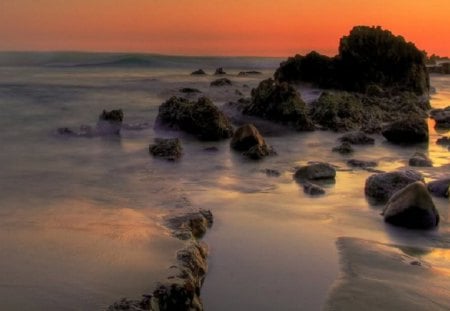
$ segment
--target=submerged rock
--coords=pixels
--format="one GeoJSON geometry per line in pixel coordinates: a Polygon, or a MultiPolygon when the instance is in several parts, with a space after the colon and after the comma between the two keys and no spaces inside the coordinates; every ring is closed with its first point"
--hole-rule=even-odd
{"type": "Polygon", "coordinates": [[[370,145],[375,143],[375,139],[360,131],[356,131],[358,132],[352,132],[344,135],[339,138],[340,142],[347,143],[355,145],[370,145]]]}
{"type": "Polygon", "coordinates": [[[431,159],[426,155],[425,154],[420,152],[416,152],[409,160],[409,164],[410,166],[423,167],[433,167],[431,159]]]}
{"type": "Polygon", "coordinates": [[[346,142],[343,142],[342,144],[338,146],[333,148],[332,150],[333,152],[337,152],[341,154],[349,154],[354,152],[354,150],[350,143],[346,142]]]}
{"type": "Polygon", "coordinates": [[[231,148],[235,150],[244,152],[243,154],[252,159],[261,159],[266,156],[270,155],[274,153],[273,149],[267,145],[264,139],[256,127],[252,124],[246,124],[237,129],[230,143],[231,148]]]}
{"type": "Polygon", "coordinates": [[[383,211],[384,220],[391,224],[412,229],[430,229],[436,227],[439,222],[439,214],[425,185],[421,182],[417,181],[405,187],[392,195],[383,211]]]}
{"type": "Polygon", "coordinates": [[[302,185],[305,193],[313,196],[326,194],[325,193],[325,190],[321,187],[317,185],[310,182],[304,182],[302,185]]]}
{"type": "Polygon", "coordinates": [[[149,146],[149,151],[153,156],[163,158],[172,161],[178,160],[182,156],[183,152],[180,140],[177,138],[166,139],[160,138],[155,138],[155,143],[149,146]]]}
{"type": "Polygon", "coordinates": [[[427,187],[430,193],[438,197],[449,197],[450,177],[446,177],[448,178],[443,178],[438,180],[432,181],[427,184],[427,187]]]}
{"type": "Polygon", "coordinates": [[[336,169],[331,165],[327,163],[319,162],[318,163],[314,163],[301,167],[295,172],[294,177],[297,181],[317,180],[326,179],[335,179],[336,173],[336,169]]]}
{"type": "Polygon", "coordinates": [[[221,78],[216,80],[215,80],[210,83],[210,85],[215,87],[226,86],[232,85],[232,81],[226,78],[221,78]]]}
{"type": "Polygon", "coordinates": [[[182,130],[192,134],[203,140],[219,140],[231,137],[233,133],[233,129],[229,120],[208,98],[202,97],[195,101],[190,101],[187,99],[179,97],[172,97],[159,107],[158,121],[173,128],[182,130]]]}
{"type": "Polygon", "coordinates": [[[191,73],[191,75],[206,75],[206,72],[204,70],[200,69],[197,70],[191,73]]]}
{"type": "Polygon", "coordinates": [[[215,71],[214,75],[225,75],[226,73],[221,66],[219,69],[218,67],[215,71]]]}
{"type": "Polygon", "coordinates": [[[252,115],[293,127],[297,130],[313,130],[314,126],[306,113],[306,106],[299,94],[292,86],[286,83],[276,83],[273,79],[268,79],[261,82],[258,87],[252,90],[251,94],[252,96],[251,101],[243,110],[243,114],[252,115]]]}
{"type": "Polygon", "coordinates": [[[386,201],[396,192],[410,184],[419,181],[423,182],[424,181],[423,177],[420,173],[413,170],[400,170],[392,172],[384,173],[379,173],[371,175],[365,182],[365,194],[369,197],[377,201],[382,202],[386,201]]]}
{"type": "Polygon", "coordinates": [[[374,161],[368,161],[353,159],[351,159],[347,161],[347,165],[358,168],[363,168],[363,169],[375,167],[379,164],[378,163],[374,161]]]}
{"type": "Polygon", "coordinates": [[[393,143],[417,143],[428,142],[429,136],[428,125],[426,120],[416,115],[412,115],[399,121],[396,121],[388,125],[383,129],[382,134],[387,140],[393,143]]]}

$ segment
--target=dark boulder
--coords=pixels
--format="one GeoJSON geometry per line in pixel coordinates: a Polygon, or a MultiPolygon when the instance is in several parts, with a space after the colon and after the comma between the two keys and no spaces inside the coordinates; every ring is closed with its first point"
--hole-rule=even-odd
{"type": "Polygon", "coordinates": [[[425,119],[419,116],[415,115],[410,115],[410,116],[394,122],[388,125],[383,129],[382,134],[387,140],[393,143],[417,143],[428,142],[429,136],[428,125],[425,119]]]}
{"type": "Polygon", "coordinates": [[[218,67],[215,71],[214,75],[225,75],[226,73],[221,66],[219,69],[218,67]]]}
{"type": "Polygon", "coordinates": [[[438,197],[449,197],[450,178],[448,177],[432,181],[427,184],[427,187],[430,193],[438,197]]]}
{"type": "Polygon", "coordinates": [[[226,86],[232,85],[232,81],[226,78],[221,78],[216,80],[215,80],[210,83],[210,85],[215,87],[226,86]]]}
{"type": "Polygon", "coordinates": [[[383,211],[384,220],[389,223],[396,226],[405,227],[411,229],[431,229],[437,226],[439,222],[439,214],[426,187],[422,182],[418,181],[408,185],[391,196],[383,211]]]}
{"type": "Polygon", "coordinates": [[[416,152],[409,160],[409,164],[410,166],[423,167],[433,167],[431,159],[426,155],[425,154],[420,152],[416,152]]]}
{"type": "Polygon", "coordinates": [[[299,182],[311,180],[335,179],[336,175],[336,169],[331,165],[327,163],[317,162],[319,163],[312,163],[305,166],[301,167],[295,172],[294,177],[299,182]]]}
{"type": "Polygon", "coordinates": [[[306,106],[299,94],[292,86],[286,83],[276,83],[273,79],[268,79],[261,82],[258,87],[252,90],[251,95],[251,101],[243,110],[244,114],[256,116],[279,123],[291,126],[298,130],[313,130],[314,126],[307,114],[306,110],[306,106]]]}
{"type": "Polygon", "coordinates": [[[206,75],[206,72],[204,70],[200,69],[197,70],[191,73],[191,75],[206,75]]]}
{"type": "Polygon", "coordinates": [[[388,200],[393,194],[408,185],[417,181],[423,181],[423,176],[418,172],[411,170],[402,170],[398,171],[391,172],[385,173],[380,173],[374,174],[367,178],[365,185],[365,194],[370,198],[376,201],[380,202],[384,202],[388,200]]]}
{"type": "Polygon", "coordinates": [[[350,143],[346,142],[343,142],[342,144],[338,146],[333,148],[332,150],[333,152],[337,152],[341,154],[349,154],[354,152],[354,150],[350,143]]]}
{"type": "Polygon", "coordinates": [[[190,101],[187,99],[179,97],[172,97],[159,107],[158,121],[173,128],[182,130],[197,136],[200,140],[216,140],[225,139],[231,137],[233,133],[233,129],[229,120],[208,98],[202,97],[195,101],[190,101]]]}
{"type": "Polygon", "coordinates": [[[149,151],[153,156],[163,158],[172,161],[178,160],[182,156],[183,152],[180,140],[177,138],[166,139],[160,138],[155,138],[155,142],[149,146],[149,151]]]}
{"type": "Polygon", "coordinates": [[[260,159],[264,157],[269,155],[274,154],[273,149],[267,145],[264,139],[259,132],[255,126],[251,124],[247,124],[242,126],[236,130],[232,139],[230,143],[231,148],[235,150],[243,152],[243,154],[252,159],[260,159]]]}
{"type": "Polygon", "coordinates": [[[358,132],[354,132],[348,133],[340,137],[339,140],[344,143],[347,143],[355,145],[371,145],[375,143],[375,139],[360,131],[356,131],[358,132]]]}

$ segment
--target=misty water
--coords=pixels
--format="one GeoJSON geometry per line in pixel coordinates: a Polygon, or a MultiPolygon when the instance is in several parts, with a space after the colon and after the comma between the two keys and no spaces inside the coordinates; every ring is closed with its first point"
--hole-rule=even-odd
{"type": "MultiPolygon", "coordinates": [[[[377,134],[375,146],[357,147],[355,154],[347,157],[331,152],[340,134],[324,131],[298,133],[283,129],[268,133],[265,140],[277,150],[278,155],[258,162],[250,161],[229,149],[229,142],[201,142],[190,136],[179,132],[155,129],[153,125],[160,104],[184,87],[198,88],[219,106],[245,95],[263,79],[271,75],[280,60],[268,59],[182,59],[129,59],[116,63],[110,54],[104,59],[87,60],[85,55],[70,59],[37,58],[14,57],[15,66],[10,65],[12,55],[0,65],[0,139],[2,146],[0,157],[0,273],[2,277],[0,289],[0,310],[100,310],[123,297],[137,298],[151,291],[156,281],[163,280],[183,243],[172,237],[163,224],[165,216],[190,208],[209,208],[215,216],[215,223],[204,239],[210,247],[209,270],[202,292],[205,310],[317,310],[322,308],[330,289],[339,274],[339,256],[335,244],[337,238],[344,236],[431,249],[424,257],[442,268],[450,269],[450,231],[448,223],[448,200],[433,198],[442,218],[438,229],[426,232],[398,229],[385,224],[379,214],[382,207],[369,204],[364,195],[364,181],[372,173],[348,168],[345,161],[351,158],[379,161],[378,169],[387,171],[407,167],[408,158],[417,151],[429,153],[435,167],[418,169],[428,180],[450,175],[449,150],[435,144],[437,138],[448,133],[437,133],[430,120],[430,145],[394,146],[377,134]],[[81,125],[95,125],[101,110],[124,109],[124,123],[149,125],[141,130],[122,130],[121,137],[74,138],[57,135],[56,129],[62,127],[77,128],[81,125]],[[306,195],[292,177],[295,168],[309,161],[324,161],[339,166],[336,183],[325,185],[327,195],[315,198],[306,195]],[[184,149],[183,159],[175,163],[153,159],[148,152],[148,146],[155,137],[181,137],[184,149]],[[220,88],[209,87],[214,76],[189,76],[194,69],[203,68],[210,72],[223,65],[234,85],[220,88]],[[262,75],[242,77],[236,74],[245,70],[260,70],[262,75]],[[279,170],[280,177],[266,176],[265,169],[279,170]],[[217,152],[205,151],[205,147],[217,147],[217,152]]],[[[450,77],[432,77],[432,84],[437,90],[430,101],[434,108],[450,106],[450,77]]],[[[320,94],[318,90],[299,88],[309,102],[320,94]]]]}

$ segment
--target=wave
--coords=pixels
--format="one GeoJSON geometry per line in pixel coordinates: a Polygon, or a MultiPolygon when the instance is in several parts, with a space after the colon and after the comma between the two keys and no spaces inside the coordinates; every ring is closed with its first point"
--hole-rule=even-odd
{"type": "Polygon", "coordinates": [[[128,53],[100,53],[78,52],[0,52],[0,67],[32,66],[59,67],[131,67],[154,68],[171,68],[214,69],[219,67],[249,69],[272,69],[277,67],[282,60],[281,58],[259,57],[206,57],[184,56],[177,56],[150,54],[128,53]]]}

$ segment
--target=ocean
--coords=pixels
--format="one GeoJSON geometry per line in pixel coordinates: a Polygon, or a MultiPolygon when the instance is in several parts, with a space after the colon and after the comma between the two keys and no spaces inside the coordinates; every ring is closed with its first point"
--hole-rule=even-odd
{"type": "MultiPolygon", "coordinates": [[[[151,292],[156,282],[164,278],[183,242],[173,238],[164,224],[165,217],[188,208],[209,208],[215,216],[215,223],[204,239],[210,248],[209,270],[202,292],[205,310],[319,310],[324,307],[328,294],[341,273],[339,252],[335,242],[342,237],[352,237],[395,245],[404,245],[427,250],[421,257],[440,269],[450,271],[450,236],[448,200],[433,198],[441,216],[441,224],[437,230],[423,232],[392,228],[384,223],[380,213],[382,207],[371,205],[364,196],[364,181],[371,173],[347,168],[347,157],[331,152],[341,134],[324,131],[301,133],[279,128],[266,134],[266,139],[277,151],[277,156],[253,163],[230,150],[228,141],[202,142],[186,134],[154,127],[159,105],[185,87],[197,88],[219,107],[247,95],[262,80],[272,75],[282,59],[249,57],[193,57],[108,53],[12,53],[0,53],[0,174],[0,276],[0,310],[103,310],[122,297],[136,298],[151,292]],[[318,159],[339,166],[336,183],[326,186],[327,195],[317,198],[309,197],[292,178],[295,167],[318,159]],[[130,127],[121,131],[120,137],[66,137],[58,134],[57,129],[63,127],[76,129],[84,125],[95,125],[101,111],[121,108],[124,112],[124,123],[130,127]],[[148,147],[155,137],[181,137],[184,149],[183,159],[175,164],[149,156],[148,147]],[[234,84],[226,87],[209,87],[214,69],[222,66],[234,84]],[[239,76],[239,71],[259,70],[261,75],[239,76]],[[190,76],[191,72],[200,68],[208,72],[207,76],[190,76]],[[279,177],[266,176],[267,169],[280,171],[279,177]],[[208,147],[217,147],[217,152],[204,151],[208,147]]],[[[387,171],[407,167],[409,157],[417,151],[427,152],[435,167],[418,169],[429,180],[450,175],[449,150],[435,143],[436,139],[449,132],[437,132],[430,119],[430,145],[396,146],[386,142],[381,135],[375,135],[376,145],[357,147],[355,158],[380,162],[378,169],[387,171]]],[[[431,81],[436,90],[431,99],[431,105],[436,108],[450,106],[450,76],[433,76],[431,81]]],[[[306,101],[311,101],[320,94],[320,90],[299,87],[306,101]]]]}

